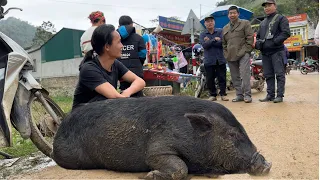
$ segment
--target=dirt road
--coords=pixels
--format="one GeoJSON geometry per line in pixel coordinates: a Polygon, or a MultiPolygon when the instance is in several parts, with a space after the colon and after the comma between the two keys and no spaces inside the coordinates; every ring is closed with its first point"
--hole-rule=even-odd
{"type": "MultiPolygon", "coordinates": [[[[318,74],[301,75],[298,71],[292,71],[291,75],[287,76],[286,92],[284,102],[280,104],[268,103],[262,103],[257,100],[263,98],[267,92],[258,93],[253,89],[253,103],[249,104],[242,103],[223,102],[219,101],[217,102],[222,103],[232,111],[245,128],[250,138],[267,160],[272,162],[273,166],[268,176],[259,178],[250,176],[246,174],[227,175],[219,177],[219,179],[278,179],[282,178],[291,179],[300,179],[304,178],[311,179],[318,179],[319,153],[318,144],[319,130],[319,79],[318,74]]],[[[56,166],[42,170],[36,173],[20,175],[12,178],[28,178],[44,179],[46,178],[55,179],[135,179],[145,174],[118,173],[104,170],[76,171],[66,170],[56,166]]],[[[234,97],[234,91],[227,96],[230,98],[234,97]]],[[[193,179],[208,179],[204,177],[193,177],[193,179]]]]}

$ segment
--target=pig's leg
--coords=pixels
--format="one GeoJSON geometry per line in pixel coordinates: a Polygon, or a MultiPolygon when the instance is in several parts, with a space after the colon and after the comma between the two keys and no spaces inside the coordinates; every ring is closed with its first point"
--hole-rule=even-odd
{"type": "Polygon", "coordinates": [[[157,179],[155,180],[162,179],[169,179],[178,180],[187,179],[188,173],[188,168],[184,161],[175,155],[154,155],[156,156],[151,156],[147,159],[147,163],[151,169],[154,169],[154,171],[149,172],[145,178],[148,179],[157,179]]]}

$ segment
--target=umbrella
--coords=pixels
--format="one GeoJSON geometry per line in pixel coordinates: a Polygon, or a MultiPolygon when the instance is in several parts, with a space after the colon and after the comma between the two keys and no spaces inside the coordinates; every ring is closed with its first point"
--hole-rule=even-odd
{"type": "MultiPolygon", "coordinates": [[[[204,22],[204,18],[209,15],[213,15],[215,19],[215,27],[218,28],[222,28],[227,24],[229,23],[228,15],[228,11],[229,7],[234,6],[236,5],[226,5],[224,6],[220,6],[216,7],[216,8],[205,15],[201,18],[200,22],[205,28],[204,22]]],[[[240,14],[239,18],[242,19],[250,20],[253,14],[253,12],[241,7],[237,6],[239,9],[240,14]]]]}

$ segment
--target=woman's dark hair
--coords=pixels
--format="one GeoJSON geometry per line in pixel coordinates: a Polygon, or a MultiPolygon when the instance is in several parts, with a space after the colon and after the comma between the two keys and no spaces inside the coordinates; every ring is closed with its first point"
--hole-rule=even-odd
{"type": "Polygon", "coordinates": [[[105,45],[111,45],[114,37],[113,38],[112,32],[115,31],[115,27],[112,25],[108,24],[104,24],[99,26],[94,30],[94,31],[92,35],[91,42],[93,49],[89,51],[86,53],[84,58],[80,65],[80,66],[84,63],[93,59],[93,54],[95,51],[98,55],[102,55],[103,54],[105,45]]]}
{"type": "Polygon", "coordinates": [[[237,6],[231,6],[230,8],[229,6],[228,12],[228,14],[230,10],[236,10],[239,15],[239,10],[237,6]]]}

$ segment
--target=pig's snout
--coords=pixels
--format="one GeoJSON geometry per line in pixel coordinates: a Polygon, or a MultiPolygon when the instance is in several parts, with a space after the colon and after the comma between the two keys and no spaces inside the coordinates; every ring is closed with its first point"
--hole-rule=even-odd
{"type": "Polygon", "coordinates": [[[269,173],[272,166],[272,163],[267,162],[263,156],[257,152],[253,155],[250,166],[248,170],[248,172],[250,175],[261,176],[267,175],[269,173]]]}

